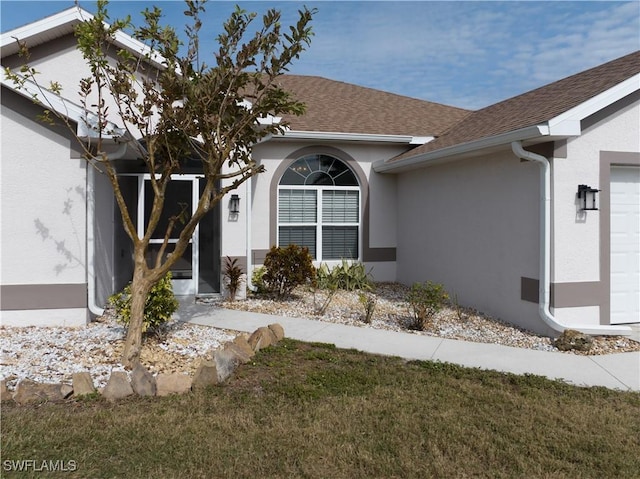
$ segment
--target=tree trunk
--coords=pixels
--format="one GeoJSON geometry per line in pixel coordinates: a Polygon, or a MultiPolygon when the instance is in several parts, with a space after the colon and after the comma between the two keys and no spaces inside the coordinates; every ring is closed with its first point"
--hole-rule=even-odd
{"type": "Polygon", "coordinates": [[[142,338],[144,314],[144,309],[147,298],[152,286],[152,282],[147,279],[145,273],[146,267],[144,255],[144,251],[137,251],[137,247],[134,255],[135,259],[133,279],[131,285],[131,304],[130,319],[127,331],[123,352],[122,362],[125,367],[133,367],[140,359],[142,343],[142,338]]]}

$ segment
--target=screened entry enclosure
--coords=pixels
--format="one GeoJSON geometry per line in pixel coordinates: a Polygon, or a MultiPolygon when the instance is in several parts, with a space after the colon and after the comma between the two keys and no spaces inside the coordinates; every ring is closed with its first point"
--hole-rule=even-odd
{"type": "MultiPolygon", "coordinates": [[[[184,253],[171,269],[174,293],[178,295],[210,294],[220,292],[220,205],[218,204],[199,223],[184,253]]],[[[167,187],[163,211],[158,224],[152,235],[147,253],[147,261],[150,266],[154,264],[160,251],[171,217],[182,217],[176,223],[170,234],[164,257],[171,254],[178,240],[182,227],[195,210],[199,198],[204,186],[204,180],[196,175],[183,175],[174,177],[167,187]]],[[[138,233],[141,237],[147,229],[154,201],[154,193],[149,175],[139,175],[138,180],[138,233]]]]}
{"type": "Polygon", "coordinates": [[[310,155],[295,161],[284,173],[279,183],[278,192],[278,246],[294,244],[308,248],[314,260],[323,261],[346,259],[359,260],[360,252],[360,187],[353,171],[342,160],[326,155],[310,155]]]}

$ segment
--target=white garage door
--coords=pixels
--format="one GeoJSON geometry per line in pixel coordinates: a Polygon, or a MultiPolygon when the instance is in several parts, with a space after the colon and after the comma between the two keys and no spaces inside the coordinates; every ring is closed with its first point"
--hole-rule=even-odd
{"type": "Polygon", "coordinates": [[[611,324],[640,322],[640,167],[617,167],[613,166],[611,170],[610,198],[611,206],[611,318],[611,324]]]}

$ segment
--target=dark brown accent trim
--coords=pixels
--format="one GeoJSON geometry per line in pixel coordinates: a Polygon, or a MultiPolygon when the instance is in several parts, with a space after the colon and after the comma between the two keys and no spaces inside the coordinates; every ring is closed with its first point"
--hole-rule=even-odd
{"type": "MultiPolygon", "coordinates": [[[[230,256],[228,257],[232,260],[237,260],[236,265],[240,267],[243,273],[247,273],[247,263],[246,256],[230,256]]],[[[227,258],[227,256],[223,256],[222,258],[221,256],[221,267],[222,273],[224,276],[226,266],[227,258]]]]}
{"type": "Polygon", "coordinates": [[[600,204],[599,208],[600,222],[600,295],[602,299],[600,306],[600,324],[606,325],[610,325],[610,311],[611,307],[610,298],[610,282],[611,278],[610,263],[611,246],[610,239],[610,218],[611,212],[610,189],[610,177],[611,167],[616,165],[625,166],[640,166],[640,153],[632,152],[622,152],[600,151],[600,183],[599,188],[601,191],[599,195],[600,204]]]}
{"type": "Polygon", "coordinates": [[[87,284],[43,284],[21,285],[4,285],[0,286],[1,310],[23,310],[46,309],[60,309],[83,308],[87,308],[87,284]]]}
{"type": "MultiPolygon", "coordinates": [[[[602,293],[600,282],[570,282],[566,283],[552,283],[550,286],[550,307],[557,308],[597,306],[601,305],[604,299],[602,293]]],[[[528,302],[539,303],[539,280],[525,277],[521,277],[521,299],[528,302]]]]}
{"type": "Polygon", "coordinates": [[[539,280],[525,277],[521,277],[521,300],[535,303],[539,303],[539,280]]]}
{"type": "Polygon", "coordinates": [[[553,283],[551,286],[551,296],[550,303],[554,308],[576,307],[597,306],[601,305],[604,300],[599,282],[574,282],[572,283],[553,283]]]}
{"type": "Polygon", "coordinates": [[[269,250],[267,249],[254,249],[256,250],[252,250],[252,265],[260,265],[264,264],[264,261],[269,250]]]}
{"type": "Polygon", "coordinates": [[[302,147],[289,154],[275,170],[271,180],[270,189],[270,218],[269,222],[270,228],[269,237],[271,245],[275,245],[277,240],[277,195],[279,182],[286,169],[294,162],[303,156],[317,154],[326,154],[337,158],[345,162],[353,170],[357,177],[360,185],[361,197],[362,231],[362,261],[369,262],[392,262],[396,260],[396,247],[382,248],[370,248],[369,199],[369,185],[366,175],[356,160],[345,152],[336,148],[322,145],[302,147]]]}

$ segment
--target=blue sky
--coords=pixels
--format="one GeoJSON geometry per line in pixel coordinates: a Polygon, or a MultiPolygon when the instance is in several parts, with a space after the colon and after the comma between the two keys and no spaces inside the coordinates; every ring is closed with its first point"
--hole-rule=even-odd
{"type": "MultiPolygon", "coordinates": [[[[295,22],[297,9],[304,5],[319,9],[313,23],[315,34],[311,47],[291,69],[291,73],[322,76],[413,97],[471,109],[476,109],[532,89],[640,49],[640,2],[593,2],[589,1],[517,2],[460,1],[434,2],[423,1],[403,2],[311,1],[303,2],[294,1],[276,2],[267,1],[245,2],[210,1],[204,21],[206,36],[203,40],[205,53],[212,52],[215,38],[222,23],[237,2],[247,10],[261,13],[272,6],[283,11],[284,22],[295,22]]],[[[73,6],[73,1],[2,1],[0,5],[1,28],[4,32],[73,6]]],[[[174,1],[112,1],[108,8],[112,17],[133,16],[147,6],[158,5],[164,11],[166,20],[182,32],[184,23],[183,3],[174,1]]],[[[95,3],[81,1],[79,5],[90,11],[95,11],[95,3]]]]}

